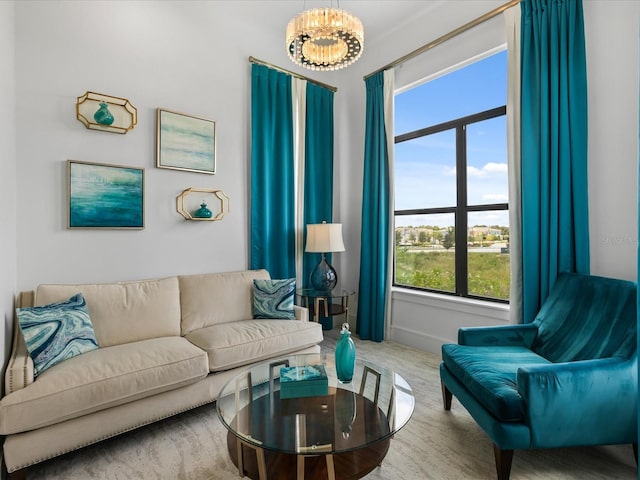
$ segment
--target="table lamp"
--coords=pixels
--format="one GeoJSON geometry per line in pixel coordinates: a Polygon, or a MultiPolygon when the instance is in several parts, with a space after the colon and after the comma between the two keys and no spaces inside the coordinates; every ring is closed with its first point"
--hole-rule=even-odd
{"type": "Polygon", "coordinates": [[[335,223],[329,224],[325,222],[319,224],[308,224],[305,252],[316,253],[322,253],[321,260],[311,273],[310,278],[311,285],[314,289],[322,291],[331,291],[337,285],[337,274],[334,268],[326,261],[325,254],[329,252],[340,252],[345,251],[342,235],[342,225],[335,223]]]}

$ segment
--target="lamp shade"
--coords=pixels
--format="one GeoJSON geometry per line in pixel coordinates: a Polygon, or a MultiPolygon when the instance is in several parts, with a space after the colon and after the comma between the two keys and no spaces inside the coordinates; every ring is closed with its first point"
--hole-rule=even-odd
{"type": "Polygon", "coordinates": [[[345,251],[342,234],[342,224],[336,223],[323,223],[319,224],[307,224],[307,235],[305,251],[314,253],[337,252],[345,251]]]}

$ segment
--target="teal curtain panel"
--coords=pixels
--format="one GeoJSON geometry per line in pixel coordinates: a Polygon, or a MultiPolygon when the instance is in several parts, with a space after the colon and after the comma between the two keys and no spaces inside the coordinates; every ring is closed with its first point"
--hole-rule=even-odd
{"type": "MultiPolygon", "coordinates": [[[[325,222],[332,223],[333,213],[333,172],[334,122],[334,91],[307,82],[306,91],[305,173],[303,198],[304,198],[304,242],[306,246],[306,225],[325,222]]],[[[303,288],[311,287],[309,279],[312,271],[320,261],[322,255],[318,253],[304,253],[303,262],[303,288]]],[[[327,261],[331,264],[331,255],[327,255],[327,261]]]]}
{"type": "Polygon", "coordinates": [[[295,203],[294,180],[293,128],[291,85],[291,76],[258,64],[252,64],[251,114],[251,215],[250,264],[252,269],[267,269],[273,278],[280,279],[296,277],[295,258],[295,203]]]}
{"type": "Polygon", "coordinates": [[[380,72],[366,79],[366,115],[363,186],[361,240],[360,274],[358,298],[357,331],[361,339],[381,342],[384,338],[387,279],[388,272],[389,238],[390,181],[389,156],[386,138],[384,102],[384,72],[380,72]]]}
{"type": "Polygon", "coordinates": [[[521,27],[521,130],[522,194],[523,322],[531,322],[547,297],[560,272],[574,272],[588,274],[590,269],[589,244],[587,166],[587,91],[585,47],[582,0],[523,0],[521,27]]]}

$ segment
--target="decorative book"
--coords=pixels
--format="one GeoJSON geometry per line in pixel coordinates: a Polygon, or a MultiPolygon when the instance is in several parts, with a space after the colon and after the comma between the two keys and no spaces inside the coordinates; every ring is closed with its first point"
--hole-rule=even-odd
{"type": "Polygon", "coordinates": [[[280,385],[281,383],[280,396],[281,399],[308,397],[328,395],[328,381],[326,372],[323,365],[312,365],[306,366],[281,367],[280,372],[280,385]]]}

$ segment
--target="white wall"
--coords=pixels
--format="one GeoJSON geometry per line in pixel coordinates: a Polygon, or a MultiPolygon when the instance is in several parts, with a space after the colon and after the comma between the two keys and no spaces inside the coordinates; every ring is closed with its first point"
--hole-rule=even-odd
{"type": "Polygon", "coordinates": [[[0,212],[0,314],[3,320],[0,330],[0,360],[4,363],[9,354],[10,336],[13,318],[14,296],[16,281],[16,153],[15,131],[16,105],[15,97],[14,14],[15,10],[12,2],[0,2],[0,64],[2,64],[2,73],[0,77],[0,91],[4,92],[3,100],[0,104],[0,202],[1,207],[0,212]]]}
{"type": "Polygon", "coordinates": [[[584,1],[589,103],[589,193],[591,257],[591,270],[592,274],[636,280],[637,270],[636,264],[638,239],[637,189],[638,139],[638,76],[640,3],[621,0],[607,1],[584,1]]]}
{"type": "Polygon", "coordinates": [[[25,290],[46,282],[94,282],[124,280],[188,273],[236,270],[248,268],[248,190],[250,55],[270,57],[270,50],[282,49],[281,32],[262,32],[259,23],[232,21],[250,2],[181,2],[159,1],[121,2],[32,1],[16,3],[17,102],[19,107],[17,123],[18,184],[18,289],[25,290]],[[108,230],[67,230],[66,159],[145,167],[145,229],[140,231],[108,230]],[[216,176],[155,168],[156,110],[157,106],[217,121],[217,172],[216,176]],[[126,98],[138,109],[138,125],[125,135],[88,130],[75,117],[76,98],[88,90],[126,98]],[[175,211],[176,197],[186,187],[221,188],[230,198],[230,214],[219,222],[187,222],[175,211]],[[254,33],[263,41],[252,41],[254,33]]]}

